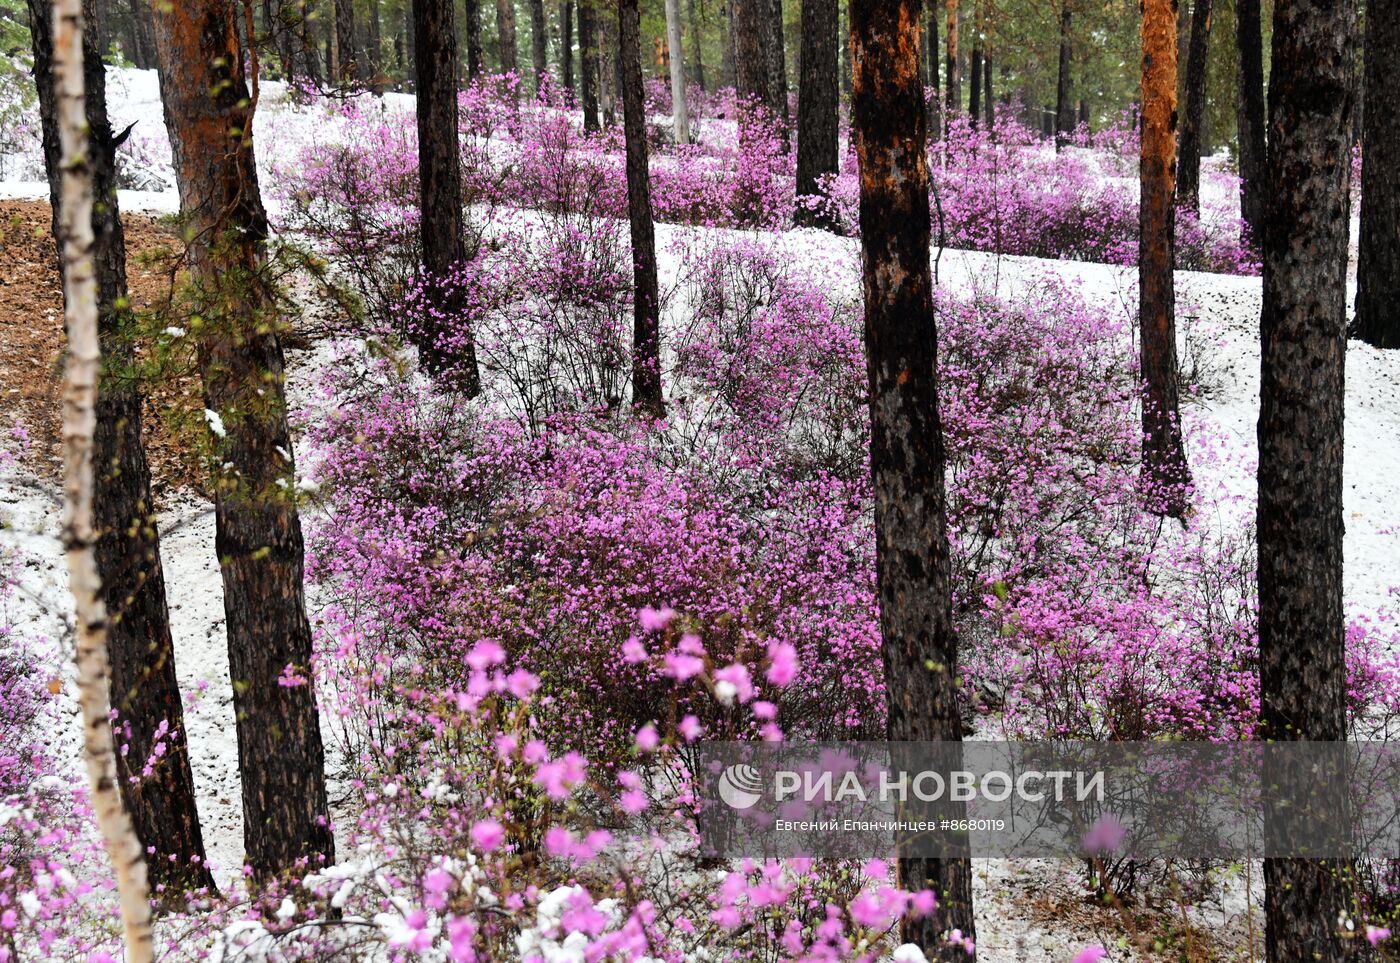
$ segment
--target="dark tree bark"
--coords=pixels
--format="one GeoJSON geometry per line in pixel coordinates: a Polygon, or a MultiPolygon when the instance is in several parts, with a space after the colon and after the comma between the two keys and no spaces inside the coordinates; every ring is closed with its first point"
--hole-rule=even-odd
{"type": "Polygon", "coordinates": [[[532,38],[532,60],[536,93],[538,94],[548,70],[547,55],[547,30],[544,4],[543,0],[530,0],[530,7],[532,38]]]}
{"type": "Polygon", "coordinates": [[[404,51],[403,67],[405,72],[405,82],[411,84],[415,83],[413,76],[416,53],[415,33],[413,23],[413,12],[411,0],[403,4],[402,30],[401,34],[404,51]]]}
{"type": "MultiPolygon", "coordinates": [[[[806,0],[802,9],[802,42],[800,60],[801,78],[799,86],[796,185],[798,198],[822,196],[817,180],[822,174],[839,174],[838,30],[839,13],[837,0],[806,0]]],[[[796,208],[796,223],[833,230],[836,224],[827,210],[814,211],[799,203],[796,208]]]]}
{"type": "MultiPolygon", "coordinates": [[[[454,292],[437,287],[465,258],[458,123],[458,107],[455,71],[457,60],[454,5],[436,0],[412,0],[416,44],[417,135],[419,152],[420,224],[424,272],[438,302],[434,314],[458,319],[455,323],[462,324],[454,292]]],[[[448,374],[469,397],[479,391],[479,376],[471,330],[453,332],[465,342],[462,353],[444,351],[439,339],[446,334],[425,316],[419,320],[427,328],[413,333],[425,367],[434,374],[448,374]]]]}
{"type": "MultiPolygon", "coordinates": [[[[99,335],[105,367],[100,379],[93,441],[95,550],[102,600],[108,614],[107,637],[112,705],[119,715],[113,729],[129,751],[117,754],[117,773],[123,803],[143,848],[153,854],[145,862],[152,892],[169,898],[204,886],[213,891],[215,883],[206,865],[169,621],[149,467],[142,442],[141,398],[129,372],[133,357],[122,306],[127,296],[124,235],[116,194],[115,143],[106,108],[104,67],[96,34],[84,32],[83,43],[85,111],[90,129],[88,160],[93,180],[93,263],[98,294],[99,335]],[[164,742],[165,752],[149,778],[141,775],[158,742],[164,742]],[[163,720],[170,734],[156,738],[163,720]]],[[[50,189],[55,239],[61,237],[60,197],[63,174],[53,67],[53,0],[28,0],[46,174],[50,189]]]]}
{"type": "Polygon", "coordinates": [[[1237,119],[1239,146],[1238,166],[1241,179],[1241,212],[1252,239],[1257,242],[1261,225],[1265,190],[1265,110],[1260,0],[1236,0],[1236,49],[1238,72],[1237,99],[1237,119]]]}
{"type": "Polygon", "coordinates": [[[707,90],[703,63],[702,46],[703,18],[697,14],[697,0],[687,0],[687,13],[690,29],[692,50],[690,56],[692,64],[692,73],[694,82],[703,90],[707,90]]]}
{"type": "Polygon", "coordinates": [[[1207,85],[1207,65],[1212,7],[1212,0],[1195,0],[1192,13],[1191,36],[1188,49],[1185,91],[1186,103],[1181,131],[1178,167],[1177,197],[1179,204],[1193,211],[1199,210],[1200,165],[1207,85]]]}
{"type": "Polygon", "coordinates": [[[243,53],[237,41],[237,9],[227,0],[188,0],[158,7],[155,18],[162,97],[184,217],[190,226],[189,266],[203,323],[197,344],[206,407],[221,417],[225,434],[214,438],[214,463],[222,465],[214,479],[216,549],[221,564],[243,793],[246,860],[260,880],[293,870],[300,862],[334,861],[334,847],[327,803],[322,744],[313,684],[286,687],[278,682],[289,665],[304,677],[310,674],[311,638],[303,598],[303,543],[296,501],[287,494],[295,478],[285,401],[283,356],[263,269],[268,226],[258,187],[252,138],[254,108],[245,82],[243,53]]]}
{"type": "Polygon", "coordinates": [[[368,0],[368,41],[364,68],[368,76],[376,82],[376,89],[382,90],[384,82],[383,73],[383,48],[382,27],[380,15],[379,0],[368,0]]]}
{"type": "Polygon", "coordinates": [[[653,418],[664,414],[660,364],[659,293],[652,206],[650,193],[644,98],[640,53],[640,30],[638,0],[619,0],[618,19],[621,60],[628,208],[634,275],[634,325],[632,355],[633,405],[653,418]]]}
{"type": "MultiPolygon", "coordinates": [[[[1345,711],[1346,684],[1343,597],[1343,493],[1344,389],[1350,128],[1354,104],[1354,0],[1276,0],[1269,95],[1268,184],[1260,242],[1262,258],[1261,373],[1257,515],[1261,712],[1266,739],[1340,741],[1347,738],[1345,711]]],[[[1351,906],[1344,862],[1267,858],[1264,868],[1267,957],[1273,963],[1347,959],[1349,940],[1339,933],[1338,914],[1351,906]]]]}
{"type": "Polygon", "coordinates": [[[1176,0],[1142,0],[1142,83],[1140,181],[1139,295],[1143,424],[1142,484],[1155,511],[1178,518],[1185,513],[1189,476],[1179,424],[1179,395],[1175,329],[1174,269],[1176,96],[1176,0]]]}
{"type": "Polygon", "coordinates": [[[481,76],[484,60],[480,0],[464,0],[465,37],[467,78],[469,82],[474,81],[481,76]]]}
{"type": "Polygon", "coordinates": [[[518,73],[517,47],[514,0],[496,0],[498,44],[498,61],[500,73],[518,73]]]}
{"type": "Polygon", "coordinates": [[[596,25],[596,16],[591,0],[579,0],[577,9],[578,13],[580,53],[580,74],[581,96],[585,130],[596,131],[600,129],[598,92],[599,78],[599,52],[596,25]]]}
{"type": "Polygon", "coordinates": [[[959,51],[959,0],[946,0],[946,55],[945,72],[946,88],[945,123],[951,125],[961,109],[961,93],[959,51]]]}
{"type": "Polygon", "coordinates": [[[768,84],[766,101],[768,108],[778,122],[785,147],[787,146],[791,122],[786,71],[786,52],[782,0],[759,0],[765,34],[763,42],[768,84]]]}
{"type": "Polygon", "coordinates": [[[981,114],[981,87],[983,71],[982,62],[983,56],[981,46],[980,36],[974,35],[974,41],[970,56],[969,69],[970,88],[969,93],[969,122],[975,127],[980,122],[981,114]]]}
{"type": "Polygon", "coordinates": [[[1055,121],[1056,149],[1061,149],[1067,142],[1074,129],[1075,123],[1075,111],[1071,89],[1071,60],[1072,13],[1067,0],[1061,0],[1061,6],[1059,22],[1059,49],[1057,91],[1055,121]]]}
{"type": "Polygon", "coordinates": [[[995,125],[995,111],[993,91],[993,74],[991,58],[988,54],[983,61],[984,85],[984,112],[986,129],[991,130],[995,125]]]}
{"type": "Polygon", "coordinates": [[[1358,291],[1355,304],[1357,336],[1378,348],[1400,348],[1400,86],[1390,72],[1400,60],[1400,5],[1393,0],[1371,0],[1366,12],[1364,70],[1365,98],[1361,192],[1358,291]]]}
{"type": "Polygon", "coordinates": [[[943,116],[940,77],[939,20],[940,10],[936,4],[930,4],[925,14],[926,42],[927,48],[925,86],[931,93],[927,102],[927,127],[930,140],[936,142],[942,138],[943,116]]]}
{"type": "MultiPolygon", "coordinates": [[[[853,0],[850,6],[855,74],[852,107],[855,145],[860,167],[860,215],[871,428],[871,466],[875,504],[876,558],[887,709],[887,737],[892,741],[962,741],[956,677],[957,648],[951,622],[950,561],[945,505],[944,460],[937,387],[937,337],[930,266],[929,175],[919,46],[920,0],[853,0]]],[[[943,941],[942,935],[955,928],[974,939],[970,860],[903,858],[899,862],[900,881],[907,889],[933,888],[940,903],[932,918],[905,921],[904,937],[937,958],[967,960],[966,952],[943,941]]]]}
{"type": "Polygon", "coordinates": [[[616,103],[619,87],[619,50],[618,18],[612,14],[610,3],[606,0],[596,22],[599,51],[599,80],[600,104],[604,126],[610,128],[617,125],[616,103]]]}
{"type": "Polygon", "coordinates": [[[765,46],[766,29],[763,23],[767,0],[730,0],[733,21],[734,53],[737,95],[748,102],[747,106],[757,105],[771,110],[765,46]]]}
{"type": "Polygon", "coordinates": [[[721,17],[724,31],[724,40],[721,45],[721,85],[737,89],[733,11],[734,0],[728,0],[723,5],[721,17]]]}
{"type": "Polygon", "coordinates": [[[334,0],[334,14],[337,56],[336,74],[341,84],[351,84],[359,79],[359,70],[355,51],[356,47],[353,0],[334,0]]]}
{"type": "Polygon", "coordinates": [[[575,89],[573,58],[574,31],[573,26],[573,0],[563,0],[560,11],[560,37],[561,43],[560,70],[561,82],[565,90],[572,94],[575,89]]]}

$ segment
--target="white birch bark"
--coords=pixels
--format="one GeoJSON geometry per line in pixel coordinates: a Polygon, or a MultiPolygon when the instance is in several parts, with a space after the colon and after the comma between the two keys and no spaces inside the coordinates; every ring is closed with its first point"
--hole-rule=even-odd
{"type": "Polygon", "coordinates": [[[60,213],[65,283],[65,308],[68,346],[63,389],[62,434],[64,465],[64,503],[63,536],[76,615],[76,660],[83,733],[83,749],[94,812],[114,869],[124,927],[126,963],[151,963],[153,956],[150,903],[143,852],[119,793],[110,716],[110,677],[106,639],[106,617],[94,552],[92,445],[96,421],[95,407],[100,357],[97,292],[93,260],[93,183],[88,161],[89,129],[85,113],[82,0],[55,0],[53,54],[63,172],[60,213]]]}

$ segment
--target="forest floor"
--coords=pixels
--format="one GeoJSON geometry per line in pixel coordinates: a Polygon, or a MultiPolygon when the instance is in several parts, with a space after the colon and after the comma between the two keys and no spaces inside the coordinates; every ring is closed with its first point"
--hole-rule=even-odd
{"type": "MultiPolygon", "coordinates": [[[[19,553],[21,593],[15,610],[0,615],[32,636],[48,640],[52,665],[65,667],[71,617],[58,530],[57,385],[62,344],[61,294],[53,254],[45,186],[37,182],[0,183],[0,212],[0,431],[22,423],[32,442],[20,465],[0,473],[0,549],[19,553]]],[[[1115,951],[1112,958],[1260,959],[1262,890],[1258,866],[1237,866],[1181,899],[1116,911],[1096,905],[1082,887],[1083,873],[1071,862],[977,860],[978,959],[1068,961],[1079,947],[1098,942],[1115,951]]],[[[157,387],[147,402],[146,427],[161,515],[162,548],[181,685],[188,698],[189,743],[206,842],[223,878],[241,864],[242,818],[232,704],[224,642],[222,588],[213,547],[213,510],[198,488],[198,467],[179,454],[183,447],[167,413],[196,406],[193,383],[187,380],[157,387]]],[[[1381,352],[1354,341],[1348,351],[1346,477],[1346,595],[1348,604],[1378,609],[1392,604],[1400,547],[1400,352],[1381,352]]],[[[1231,447],[1230,471],[1197,480],[1233,492],[1244,512],[1252,503],[1259,374],[1258,321],[1261,291],[1259,278],[1178,273],[1180,314],[1203,323],[1183,322],[1181,352],[1201,378],[1200,402],[1183,414],[1188,421],[1207,423],[1231,447]]],[[[950,286],[1029,290],[1047,276],[1077,286],[1088,299],[1127,306],[1134,300],[1135,269],[1077,262],[1037,260],[948,250],[941,256],[941,282],[950,286]]],[[[133,301],[147,305],[169,290],[170,280],[144,260],[172,239],[155,216],[178,203],[170,191],[122,192],[133,301]]],[[[790,250],[811,265],[839,264],[842,277],[855,278],[859,242],[812,231],[787,234],[790,250]]],[[[317,380],[317,351],[289,353],[289,392],[294,406],[305,404],[317,380]]],[[[658,226],[658,248],[663,251],[682,233],[707,229],[658,226]]],[[[76,746],[76,719],[67,731],[52,734],[56,744],[76,746]]],[[[142,77],[115,92],[150,86],[142,77]]],[[[298,446],[297,462],[305,467],[307,454],[298,446]]],[[[71,681],[58,698],[71,698],[71,681]]],[[[337,806],[338,821],[350,815],[337,806]]]]}

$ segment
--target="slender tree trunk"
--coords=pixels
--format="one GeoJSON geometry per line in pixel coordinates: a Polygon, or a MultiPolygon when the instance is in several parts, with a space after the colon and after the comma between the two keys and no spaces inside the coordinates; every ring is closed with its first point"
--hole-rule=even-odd
{"type": "Polygon", "coordinates": [[[543,0],[530,0],[530,7],[532,38],[532,56],[536,93],[538,94],[548,71],[547,54],[547,31],[544,4],[543,0]]]}
{"type": "Polygon", "coordinates": [[[75,607],[77,680],[83,728],[83,752],[93,810],[114,870],[124,930],[125,957],[131,963],[151,963],[154,957],[149,892],[142,846],[121,801],[112,731],[106,632],[108,623],[95,549],[98,536],[94,518],[94,437],[100,361],[98,306],[100,295],[95,275],[94,196],[93,172],[85,160],[91,140],[86,112],[83,14],[81,0],[57,0],[51,25],[56,119],[62,148],[60,212],[67,348],[64,370],[62,430],[64,470],[63,541],[75,607]]]}
{"type": "Polygon", "coordinates": [[[245,82],[243,52],[237,43],[236,10],[229,0],[189,0],[157,7],[156,19],[162,96],[183,212],[192,237],[188,261],[202,325],[198,348],[205,404],[215,425],[226,426],[214,433],[216,548],[221,565],[243,794],[246,861],[262,881],[305,865],[335,859],[324,773],[324,756],[313,685],[286,686],[279,682],[289,668],[304,678],[310,674],[311,638],[303,597],[303,543],[293,484],[295,476],[286,410],[283,354],[276,328],[277,311],[264,278],[267,222],[258,187],[252,136],[255,101],[245,82]]]}
{"type": "Polygon", "coordinates": [[[1072,13],[1067,0],[1061,0],[1061,8],[1059,22],[1059,51],[1055,130],[1057,150],[1061,149],[1067,142],[1074,129],[1074,106],[1071,89],[1071,60],[1072,13]]]}
{"type": "Polygon", "coordinates": [[[1202,137],[1207,89],[1207,62],[1209,50],[1209,36],[1212,12],[1212,0],[1194,0],[1186,76],[1186,104],[1181,132],[1178,168],[1177,197],[1181,205],[1193,211],[1199,210],[1199,192],[1202,137]]]}
{"type": "Polygon", "coordinates": [[[799,202],[804,197],[818,199],[824,196],[817,179],[823,174],[839,174],[839,106],[837,85],[839,12],[837,0],[805,0],[802,9],[802,33],[798,113],[796,192],[799,199],[796,209],[796,223],[833,230],[836,224],[826,207],[815,211],[799,202]]]}
{"type": "Polygon", "coordinates": [[[482,39],[482,30],[480,0],[464,0],[465,38],[467,69],[467,78],[469,82],[477,80],[483,71],[484,55],[482,39]]]}
{"type": "Polygon", "coordinates": [[[730,4],[733,17],[732,29],[735,47],[736,94],[751,106],[757,105],[771,110],[764,44],[766,32],[763,22],[763,13],[766,8],[766,0],[731,0],[730,4]]]}
{"type": "Polygon", "coordinates": [[[722,25],[724,32],[724,39],[721,45],[721,86],[737,89],[733,11],[735,0],[727,0],[723,3],[722,14],[722,25]]]}
{"type": "Polygon", "coordinates": [[[376,81],[376,90],[383,90],[383,40],[379,4],[379,0],[370,0],[367,6],[368,14],[368,40],[366,62],[363,66],[368,76],[376,81]]]}
{"type": "Polygon", "coordinates": [[[560,11],[560,44],[561,48],[560,67],[561,82],[566,91],[572,94],[575,90],[573,58],[574,31],[573,24],[573,0],[563,0],[560,11]]]}
{"type": "MultiPolygon", "coordinates": [[[[929,175],[919,48],[920,0],[853,0],[851,6],[853,57],[856,67],[852,108],[855,144],[860,166],[860,213],[871,429],[871,466],[875,503],[876,559],[887,708],[887,736],[892,741],[961,742],[956,641],[951,622],[950,557],[945,509],[944,458],[937,389],[937,331],[931,293],[929,175]]],[[[944,942],[944,934],[955,928],[974,939],[970,861],[964,858],[937,859],[902,858],[899,865],[901,884],[911,890],[934,889],[940,903],[933,918],[906,920],[904,938],[943,960],[967,960],[964,950],[944,942]]]]}
{"type": "Polygon", "coordinates": [[[514,0],[496,0],[498,43],[498,60],[501,73],[518,73],[517,48],[514,0]]]}
{"type": "Polygon", "coordinates": [[[353,0],[334,0],[334,13],[336,44],[338,54],[337,75],[340,82],[347,85],[359,80],[355,49],[355,32],[353,0]]]}
{"type": "Polygon", "coordinates": [[[641,69],[638,0],[619,0],[618,19],[621,60],[629,219],[634,275],[634,325],[632,355],[633,404],[651,417],[661,417],[664,413],[660,365],[659,293],[653,218],[650,192],[642,73],[641,69]]]}
{"type": "Polygon", "coordinates": [[[788,143],[791,120],[789,109],[782,0],[759,0],[762,22],[765,29],[764,50],[768,79],[767,107],[778,122],[785,149],[788,143]]]}
{"type": "Polygon", "coordinates": [[[969,123],[975,127],[980,122],[981,112],[982,53],[980,35],[974,32],[973,45],[970,56],[969,73],[970,88],[969,93],[969,123]]]}
{"type": "MultiPolygon", "coordinates": [[[[1266,739],[1340,741],[1346,739],[1345,699],[1347,690],[1343,601],[1343,484],[1346,293],[1354,55],[1352,44],[1357,12],[1354,1],[1276,0],[1269,95],[1268,178],[1261,243],[1263,283],[1257,522],[1261,715],[1266,739]]],[[[1347,959],[1352,955],[1338,915],[1351,907],[1345,862],[1295,859],[1265,859],[1266,953],[1270,963],[1347,959]]]]}
{"type": "Polygon", "coordinates": [[[687,0],[687,13],[690,29],[692,44],[692,51],[690,55],[690,61],[693,66],[694,83],[702,90],[707,90],[704,71],[702,52],[703,21],[702,17],[697,15],[697,0],[687,0]]]}
{"type": "MultiPolygon", "coordinates": [[[[416,61],[420,204],[420,234],[423,251],[423,270],[436,302],[432,317],[451,317],[453,326],[464,324],[456,292],[439,286],[465,258],[455,65],[457,60],[453,4],[428,0],[413,0],[414,29],[418,54],[416,61]]],[[[479,376],[471,330],[448,330],[424,317],[419,321],[429,327],[414,334],[424,366],[432,373],[448,375],[470,397],[479,391],[479,376]],[[442,342],[448,338],[461,341],[461,348],[450,348],[442,342]]]]}
{"type": "Polygon", "coordinates": [[[1364,69],[1365,99],[1358,277],[1358,291],[1355,304],[1357,336],[1371,344],[1382,348],[1400,348],[1400,88],[1391,72],[1400,61],[1400,5],[1393,0],[1371,0],[1366,12],[1364,69]]]}
{"type": "Polygon", "coordinates": [[[989,131],[995,128],[995,111],[993,91],[993,79],[992,60],[990,55],[985,55],[983,61],[984,85],[983,97],[984,103],[985,125],[989,131]]]}
{"type": "Polygon", "coordinates": [[[685,63],[679,0],[664,0],[664,6],[667,30],[667,45],[673,107],[674,138],[677,144],[689,144],[689,125],[686,95],[685,63]]]}
{"type": "Polygon", "coordinates": [[[945,123],[951,124],[961,109],[961,95],[959,57],[959,0],[946,0],[946,96],[945,123]]]}
{"type": "Polygon", "coordinates": [[[580,73],[581,95],[585,130],[596,131],[600,129],[598,92],[599,80],[599,53],[595,11],[591,0],[578,0],[579,41],[580,45],[580,73]]]}
{"type": "Polygon", "coordinates": [[[936,142],[941,139],[943,126],[943,115],[940,76],[939,22],[940,8],[934,3],[930,3],[925,15],[927,58],[927,72],[924,83],[931,93],[927,101],[927,124],[930,140],[936,142]]]}
{"type": "MultiPolygon", "coordinates": [[[[117,757],[118,786],[143,848],[156,856],[147,868],[151,886],[172,896],[215,884],[207,868],[178,685],[148,465],[141,437],[141,400],[128,372],[133,359],[121,306],[126,300],[125,246],[116,193],[115,146],[105,103],[105,76],[101,55],[84,33],[83,56],[85,111],[90,135],[85,157],[95,203],[91,224],[100,343],[107,370],[99,384],[93,437],[95,553],[105,611],[114,616],[107,628],[106,642],[111,672],[111,696],[128,752],[117,757]],[[141,777],[147,761],[153,759],[159,742],[164,751],[150,777],[141,777]],[[169,733],[158,737],[163,722],[169,733]]],[[[62,152],[59,128],[60,105],[53,70],[53,0],[30,0],[29,5],[45,164],[54,216],[54,237],[61,241],[62,152]]]]}
{"type": "Polygon", "coordinates": [[[1239,172],[1241,179],[1241,212],[1252,239],[1257,243],[1261,225],[1265,191],[1265,110],[1260,0],[1236,0],[1236,50],[1238,70],[1237,101],[1237,119],[1239,146],[1239,172]]]}
{"type": "Polygon", "coordinates": [[[407,0],[403,4],[402,11],[403,15],[401,35],[403,39],[404,55],[403,65],[405,73],[405,83],[414,83],[413,77],[416,60],[416,51],[415,34],[413,22],[413,12],[411,0],[407,0]]]}
{"type": "Polygon", "coordinates": [[[1143,483],[1155,510],[1175,518],[1185,513],[1189,475],[1180,431],[1175,328],[1174,270],[1176,90],[1176,0],[1142,0],[1142,82],[1140,191],[1139,292],[1141,375],[1145,384],[1142,406],[1143,430],[1143,483]]]}
{"type": "Polygon", "coordinates": [[[610,128],[617,125],[616,107],[619,79],[618,69],[619,57],[618,18],[612,14],[608,0],[597,22],[597,30],[600,52],[599,69],[600,102],[604,126],[610,128]]]}

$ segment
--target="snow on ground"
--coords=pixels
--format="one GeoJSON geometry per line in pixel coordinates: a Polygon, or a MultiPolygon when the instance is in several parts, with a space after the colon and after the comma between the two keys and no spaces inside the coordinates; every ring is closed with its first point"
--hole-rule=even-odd
{"type": "MultiPolygon", "coordinates": [[[[161,514],[162,547],[181,686],[192,701],[186,719],[206,843],[223,879],[241,864],[242,823],[233,714],[223,630],[222,590],[213,547],[213,518],[210,506],[186,495],[161,514]]],[[[1393,601],[1400,536],[1394,508],[1400,504],[1400,352],[1382,352],[1352,341],[1348,354],[1346,468],[1346,597],[1349,605],[1375,610],[1393,601]]],[[[1179,314],[1202,319],[1182,326],[1182,355],[1198,357],[1206,373],[1207,400],[1183,413],[1189,427],[1204,427],[1227,439],[1234,467],[1198,475],[1199,484],[1217,486],[1247,508],[1252,498],[1259,382],[1259,278],[1183,273],[1178,274],[1179,314]]],[[[1089,915],[1067,863],[978,861],[976,875],[981,960],[1064,960],[1089,942],[1112,943],[1122,929],[1107,927],[1105,914],[1089,915]]],[[[69,602],[59,536],[59,489],[18,467],[0,474],[0,550],[19,554],[21,595],[6,616],[30,636],[68,646],[69,602]]],[[[948,250],[937,258],[940,281],[959,290],[1032,291],[1048,277],[1071,283],[1092,301],[1135,311],[1136,269],[1107,265],[1019,258],[948,250]]],[[[858,294],[859,242],[816,231],[790,231],[780,241],[794,264],[850,298],[858,294]]],[[[311,110],[288,106],[282,85],[264,83],[256,137],[261,149],[284,159],[308,140],[328,135],[311,110]]],[[[1253,888],[1237,877],[1219,887],[1215,900],[1191,908],[1191,919],[1224,941],[1239,946],[1258,925],[1260,897],[1256,870],[1253,888]]],[[[112,71],[108,93],[117,130],[132,122],[154,142],[164,133],[154,71],[112,71]]],[[[681,244],[714,242],[734,233],[658,224],[663,289],[674,286],[681,244]]],[[[315,350],[290,357],[289,388],[294,407],[308,403],[317,380],[321,354],[315,350]]],[[[120,204],[129,211],[171,212],[178,209],[178,196],[169,184],[162,189],[120,192],[120,204]]],[[[55,754],[76,760],[77,720],[70,698],[68,730],[53,733],[55,754]]],[[[43,182],[0,181],[0,197],[47,198],[43,182]]],[[[396,107],[411,107],[411,98],[389,95],[396,107]]],[[[307,465],[306,452],[297,451],[298,464],[307,465]]]]}

